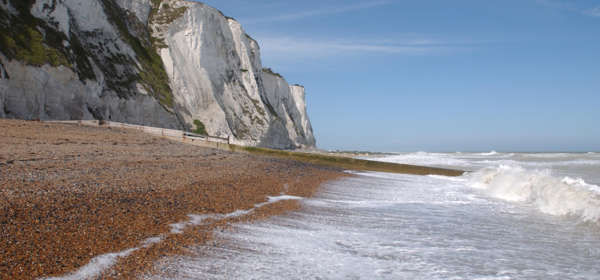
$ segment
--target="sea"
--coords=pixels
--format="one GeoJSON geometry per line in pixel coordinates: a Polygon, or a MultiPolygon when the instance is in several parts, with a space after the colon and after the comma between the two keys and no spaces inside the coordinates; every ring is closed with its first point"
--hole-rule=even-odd
{"type": "Polygon", "coordinates": [[[258,222],[237,224],[215,233],[219,242],[191,248],[197,254],[193,257],[172,257],[163,266],[170,275],[149,277],[153,279],[600,279],[600,153],[502,153],[493,151],[485,153],[401,153],[365,158],[380,161],[460,169],[470,171],[461,177],[422,176],[369,172],[351,172],[354,176],[327,183],[314,198],[299,198],[302,205],[300,210],[258,222]]]}

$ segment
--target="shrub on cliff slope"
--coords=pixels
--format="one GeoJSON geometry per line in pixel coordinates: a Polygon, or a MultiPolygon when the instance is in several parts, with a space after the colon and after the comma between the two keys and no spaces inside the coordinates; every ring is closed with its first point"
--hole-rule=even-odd
{"type": "Polygon", "coordinates": [[[202,122],[198,120],[194,120],[194,124],[196,127],[197,128],[193,131],[191,132],[202,135],[207,135],[207,134],[205,126],[202,122]]]}

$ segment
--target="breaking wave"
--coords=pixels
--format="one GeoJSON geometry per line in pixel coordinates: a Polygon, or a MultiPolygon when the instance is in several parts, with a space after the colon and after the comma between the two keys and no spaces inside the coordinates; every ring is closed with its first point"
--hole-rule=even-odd
{"type": "Polygon", "coordinates": [[[478,155],[489,156],[496,155],[499,153],[494,150],[493,150],[487,153],[481,153],[478,155]]]}
{"type": "Polygon", "coordinates": [[[600,222],[600,187],[586,183],[583,179],[567,177],[561,178],[553,176],[549,170],[527,170],[521,167],[515,166],[502,165],[498,167],[490,167],[465,175],[468,186],[480,189],[490,196],[509,201],[526,203],[534,206],[544,213],[559,216],[574,216],[585,222],[600,222]]]}
{"type": "Polygon", "coordinates": [[[500,165],[498,164],[507,165],[521,165],[533,167],[541,167],[564,166],[574,166],[578,165],[583,166],[596,165],[600,165],[600,160],[588,159],[575,159],[571,160],[537,161],[528,161],[506,160],[484,160],[479,162],[480,164],[495,165],[500,165]]]}
{"type": "Polygon", "coordinates": [[[439,153],[417,152],[415,153],[401,154],[397,154],[392,156],[376,159],[381,161],[399,163],[406,164],[410,164],[432,166],[468,166],[469,162],[463,159],[457,158],[449,154],[439,153]]]}

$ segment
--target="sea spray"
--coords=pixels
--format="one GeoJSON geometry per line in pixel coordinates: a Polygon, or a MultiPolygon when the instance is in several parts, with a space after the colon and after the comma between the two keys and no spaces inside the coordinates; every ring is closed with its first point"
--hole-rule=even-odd
{"type": "MultiPolygon", "coordinates": [[[[497,175],[482,176],[484,191],[467,186],[468,177],[420,176],[371,172],[353,172],[354,175],[327,183],[313,198],[302,199],[300,210],[258,221],[237,223],[231,228],[215,232],[218,246],[206,244],[190,249],[198,253],[190,256],[174,256],[163,259],[155,269],[165,275],[149,276],[145,279],[332,279],[481,279],[597,279],[600,272],[596,248],[600,248],[600,236],[594,224],[582,223],[575,219],[565,219],[532,213],[533,207],[525,207],[521,204],[492,198],[485,190],[490,183],[497,179],[497,175]]],[[[565,184],[583,184],[574,173],[567,179],[553,181],[565,184]]],[[[558,178],[555,173],[541,172],[540,176],[558,178]]],[[[521,182],[522,175],[512,182],[521,182]]]]}
{"type": "Polygon", "coordinates": [[[478,155],[487,156],[491,156],[496,155],[499,153],[494,150],[491,151],[486,153],[481,153],[478,155]]]}
{"type": "Polygon", "coordinates": [[[586,222],[600,222],[600,187],[588,184],[582,179],[569,177],[561,178],[553,176],[551,170],[530,170],[517,166],[502,165],[498,167],[488,167],[464,176],[467,180],[467,185],[474,188],[483,190],[488,195],[508,201],[529,203],[545,213],[558,216],[574,216],[586,222]]]}

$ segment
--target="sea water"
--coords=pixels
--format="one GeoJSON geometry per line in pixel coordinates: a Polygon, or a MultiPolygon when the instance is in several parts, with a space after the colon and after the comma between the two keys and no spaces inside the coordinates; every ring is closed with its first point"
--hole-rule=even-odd
{"type": "Polygon", "coordinates": [[[259,222],[236,224],[230,229],[217,232],[218,244],[194,247],[195,257],[174,257],[161,264],[170,276],[153,276],[152,279],[600,279],[600,155],[592,154],[490,153],[419,153],[399,154],[371,159],[393,162],[464,169],[472,172],[460,177],[421,176],[367,172],[356,173],[351,177],[327,183],[316,197],[301,199],[303,209],[259,222]]]}

